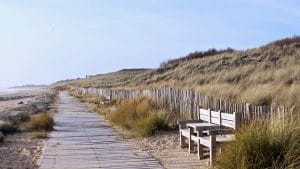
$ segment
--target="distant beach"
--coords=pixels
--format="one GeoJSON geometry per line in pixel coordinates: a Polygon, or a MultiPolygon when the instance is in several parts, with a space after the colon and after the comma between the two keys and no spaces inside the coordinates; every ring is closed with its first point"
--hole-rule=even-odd
{"type": "Polygon", "coordinates": [[[46,89],[47,88],[37,87],[31,87],[17,88],[11,87],[13,88],[5,87],[0,87],[0,97],[9,97],[16,96],[29,95],[33,93],[39,92],[46,89]]]}
{"type": "Polygon", "coordinates": [[[18,93],[18,90],[12,89],[5,87],[7,88],[3,87],[0,87],[0,96],[5,95],[13,94],[18,93]]]}

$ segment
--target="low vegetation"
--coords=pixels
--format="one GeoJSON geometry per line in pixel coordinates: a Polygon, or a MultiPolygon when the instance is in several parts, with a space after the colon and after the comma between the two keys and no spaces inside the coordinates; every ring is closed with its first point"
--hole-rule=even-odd
{"type": "Polygon", "coordinates": [[[144,97],[134,99],[130,100],[124,100],[117,104],[116,110],[111,113],[109,117],[110,121],[114,124],[120,126],[125,129],[131,131],[134,136],[141,137],[146,137],[150,136],[156,132],[154,131],[164,130],[168,128],[168,119],[166,111],[164,111],[163,107],[155,103],[149,99],[144,97]]]}
{"type": "Polygon", "coordinates": [[[115,106],[117,104],[117,100],[113,100],[115,99],[112,100],[108,103],[104,105],[99,104],[95,104],[95,106],[93,110],[94,111],[106,117],[110,114],[111,114],[112,110],[115,106]]]}
{"type": "Polygon", "coordinates": [[[100,74],[92,76],[87,76],[87,78],[72,80],[58,82],[57,84],[52,84],[57,86],[62,85],[76,85],[80,84],[80,86],[85,87],[92,87],[90,86],[96,87],[100,87],[123,86],[130,84],[133,81],[135,81],[135,78],[145,73],[148,73],[152,71],[152,69],[124,69],[117,72],[115,72],[104,74],[100,74]]]}
{"type": "Polygon", "coordinates": [[[38,132],[34,132],[32,136],[32,139],[43,139],[48,138],[48,132],[46,131],[40,131],[38,132]]]}
{"type": "Polygon", "coordinates": [[[82,95],[79,94],[75,91],[70,91],[69,93],[73,96],[79,99],[83,102],[91,103],[92,104],[99,105],[100,103],[100,99],[102,99],[105,97],[103,96],[96,96],[88,94],[82,95]]]}
{"type": "Polygon", "coordinates": [[[46,135],[44,131],[50,131],[52,128],[54,123],[52,117],[45,113],[38,113],[41,112],[47,112],[51,110],[50,105],[54,103],[55,99],[56,99],[57,93],[48,93],[37,96],[34,102],[32,102],[25,104],[20,104],[20,106],[10,108],[5,111],[10,112],[15,112],[13,113],[8,113],[7,116],[3,116],[0,120],[1,124],[0,125],[0,142],[4,142],[4,136],[17,133],[29,131],[34,131],[32,132],[38,131],[38,133],[33,133],[33,138],[46,138],[46,135]]]}
{"type": "Polygon", "coordinates": [[[166,114],[164,111],[159,111],[161,112],[149,112],[149,114],[148,116],[137,121],[135,125],[133,126],[134,128],[134,132],[135,132],[137,136],[146,137],[148,137],[152,135],[157,131],[163,130],[167,130],[169,126],[168,125],[166,114]]]}
{"type": "Polygon", "coordinates": [[[99,102],[102,97],[90,95],[89,94],[81,95],[74,91],[69,91],[72,95],[78,98],[83,102],[86,102],[94,105],[94,111],[106,117],[113,125],[119,126],[127,131],[129,131],[131,136],[138,137],[148,137],[154,134],[156,131],[168,129],[172,122],[172,117],[165,110],[163,106],[156,103],[150,99],[145,97],[141,97],[133,99],[123,100],[122,101],[112,100],[107,104],[103,105],[99,104],[99,102]]]}
{"type": "Polygon", "coordinates": [[[17,125],[12,123],[7,123],[0,125],[0,132],[4,134],[5,135],[11,134],[15,133],[19,130],[17,125]]]}
{"type": "Polygon", "coordinates": [[[46,113],[40,113],[40,114],[33,116],[30,120],[26,125],[26,130],[31,131],[50,131],[52,130],[54,125],[54,121],[53,117],[46,113]]]}
{"type": "Polygon", "coordinates": [[[235,141],[226,145],[224,152],[222,152],[218,159],[216,168],[219,169],[237,169],[235,168],[244,169],[267,169],[296,169],[300,168],[300,124],[298,120],[294,120],[288,121],[281,119],[276,119],[262,124],[260,123],[253,123],[248,126],[243,127],[241,130],[236,133],[235,141]]]}

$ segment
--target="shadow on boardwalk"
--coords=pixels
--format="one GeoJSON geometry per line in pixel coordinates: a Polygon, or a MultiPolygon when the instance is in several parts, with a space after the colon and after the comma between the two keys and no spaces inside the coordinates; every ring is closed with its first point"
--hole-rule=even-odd
{"type": "Polygon", "coordinates": [[[56,122],[55,129],[51,134],[42,160],[41,169],[81,169],[104,168],[119,169],[123,168],[130,169],[156,169],[163,168],[158,161],[146,152],[139,151],[137,147],[132,146],[132,144],[117,140],[115,133],[110,129],[105,121],[99,118],[98,114],[87,112],[87,108],[85,104],[79,102],[78,100],[64,92],[61,92],[60,97],[59,112],[55,118],[56,122]]]}

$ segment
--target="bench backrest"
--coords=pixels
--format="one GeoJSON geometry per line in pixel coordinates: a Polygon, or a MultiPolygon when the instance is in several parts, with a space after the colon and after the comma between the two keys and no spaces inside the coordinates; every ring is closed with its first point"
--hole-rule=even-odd
{"type": "Polygon", "coordinates": [[[208,109],[201,109],[200,107],[199,118],[199,119],[210,123],[216,124],[222,126],[224,126],[235,129],[238,127],[239,123],[239,118],[238,113],[234,112],[233,114],[228,113],[224,113],[220,111],[212,111],[208,109]]]}

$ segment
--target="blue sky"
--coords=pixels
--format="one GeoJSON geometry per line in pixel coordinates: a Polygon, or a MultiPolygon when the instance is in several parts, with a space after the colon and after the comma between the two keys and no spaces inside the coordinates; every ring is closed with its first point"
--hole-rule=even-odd
{"type": "Polygon", "coordinates": [[[237,49],[244,49],[256,47],[277,39],[300,34],[300,1],[296,0],[254,0],[250,1],[244,0],[132,0],[6,0],[0,0],[0,73],[1,77],[0,86],[13,86],[13,85],[50,83],[62,79],[83,77],[87,74],[103,73],[118,70],[123,68],[158,67],[161,62],[169,59],[179,57],[196,50],[204,50],[214,47],[218,49],[229,47],[237,49]]]}

